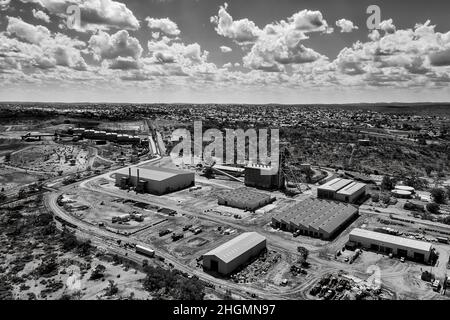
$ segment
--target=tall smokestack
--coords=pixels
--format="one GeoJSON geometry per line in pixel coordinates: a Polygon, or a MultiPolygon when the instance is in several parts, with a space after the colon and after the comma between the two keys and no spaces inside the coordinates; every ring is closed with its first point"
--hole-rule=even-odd
{"type": "Polygon", "coordinates": [[[139,169],[137,169],[137,183],[139,183],[139,169]]]}
{"type": "Polygon", "coordinates": [[[129,168],[129,179],[131,179],[131,168],[129,168]]]}

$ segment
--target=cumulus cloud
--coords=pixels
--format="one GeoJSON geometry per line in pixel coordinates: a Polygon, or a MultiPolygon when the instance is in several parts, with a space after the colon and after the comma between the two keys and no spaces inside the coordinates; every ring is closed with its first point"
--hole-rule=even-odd
{"type": "Polygon", "coordinates": [[[50,21],[50,17],[44,12],[40,10],[33,9],[32,11],[33,15],[35,18],[43,21],[47,23],[51,22],[50,21]]]}
{"type": "Polygon", "coordinates": [[[208,55],[208,51],[202,51],[200,45],[196,43],[186,45],[182,43],[178,42],[172,42],[172,40],[164,36],[160,41],[148,41],[148,48],[149,52],[152,56],[155,62],[162,64],[177,63],[181,65],[186,66],[192,65],[198,63],[202,63],[206,61],[208,55]]]}
{"type": "Polygon", "coordinates": [[[337,20],[335,25],[341,29],[341,33],[349,33],[353,31],[353,30],[357,30],[359,28],[355,25],[354,25],[352,21],[342,18],[344,19],[337,20]]]}
{"type": "Polygon", "coordinates": [[[385,20],[380,23],[380,29],[387,33],[394,33],[396,29],[395,25],[393,24],[393,20],[391,19],[387,20],[385,20]]]}
{"type": "Polygon", "coordinates": [[[309,63],[325,57],[312,49],[304,46],[301,41],[309,38],[308,34],[314,32],[329,33],[334,30],[329,27],[327,22],[319,11],[303,10],[296,13],[284,20],[268,24],[262,29],[258,27],[251,21],[247,19],[243,19],[235,21],[227,11],[228,6],[225,2],[225,5],[220,7],[218,15],[211,18],[212,23],[216,24],[216,32],[220,35],[233,39],[236,42],[250,47],[250,51],[243,59],[243,64],[247,68],[269,72],[280,72],[285,71],[285,65],[309,63]]]}
{"type": "Polygon", "coordinates": [[[119,57],[131,57],[135,59],[139,59],[143,51],[141,46],[139,40],[129,35],[128,31],[124,30],[121,30],[116,33],[112,35],[110,35],[104,31],[100,31],[96,34],[91,37],[88,42],[90,48],[98,60],[103,59],[113,59],[119,57]]]}
{"type": "Polygon", "coordinates": [[[20,39],[30,43],[37,44],[46,39],[50,38],[51,33],[46,27],[39,25],[35,26],[27,23],[18,18],[12,17],[8,17],[8,21],[7,32],[16,37],[20,39]]]}
{"type": "Polygon", "coordinates": [[[132,58],[128,57],[124,58],[125,57],[119,57],[113,60],[112,60],[109,66],[110,69],[123,70],[132,70],[139,69],[140,67],[139,62],[132,58]]]}
{"type": "Polygon", "coordinates": [[[86,70],[88,66],[82,56],[82,50],[87,45],[83,42],[69,37],[60,33],[51,33],[45,26],[35,26],[27,23],[18,18],[8,17],[7,38],[4,33],[1,40],[0,53],[10,64],[14,63],[22,69],[27,68],[52,69],[58,66],[67,67],[76,70],[86,70]]]}
{"type": "Polygon", "coordinates": [[[255,24],[254,22],[247,19],[235,20],[233,18],[227,11],[228,5],[226,2],[222,7],[221,5],[217,15],[210,18],[211,23],[216,25],[215,29],[218,34],[228,38],[232,39],[238,43],[247,43],[256,41],[261,31],[255,24]]]}
{"type": "Polygon", "coordinates": [[[49,13],[65,16],[67,8],[71,5],[75,5],[79,7],[81,12],[81,24],[82,30],[94,30],[98,29],[107,30],[112,28],[121,29],[138,30],[140,25],[139,22],[132,12],[124,3],[111,0],[19,0],[25,3],[35,3],[46,9],[49,13]]]}
{"type": "Polygon", "coordinates": [[[160,31],[169,36],[177,36],[181,33],[176,23],[172,21],[168,18],[158,19],[148,17],[144,20],[146,20],[150,29],[155,29],[160,31]]]}
{"type": "Polygon", "coordinates": [[[436,80],[436,74],[443,74],[437,67],[445,67],[450,65],[450,32],[440,33],[435,31],[435,26],[431,25],[429,20],[423,24],[417,24],[413,29],[397,30],[390,19],[385,21],[381,29],[386,33],[382,36],[377,32],[372,32],[369,37],[370,41],[365,43],[357,42],[350,48],[344,48],[332,64],[340,74],[355,77],[361,84],[365,83],[374,86],[393,85],[398,86],[411,86],[428,81],[432,83],[436,80]]]}
{"type": "Polygon", "coordinates": [[[232,52],[232,49],[226,46],[221,46],[220,49],[222,53],[225,53],[232,52]]]}
{"type": "Polygon", "coordinates": [[[329,33],[333,32],[333,28],[329,27],[327,21],[323,17],[320,11],[303,10],[297,13],[296,13],[291,17],[288,20],[295,29],[296,30],[306,32],[318,32],[320,31],[329,33]]]}

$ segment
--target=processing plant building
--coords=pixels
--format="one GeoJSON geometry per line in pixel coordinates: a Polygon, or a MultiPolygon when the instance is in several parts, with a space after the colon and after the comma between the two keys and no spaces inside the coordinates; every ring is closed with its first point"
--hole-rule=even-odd
{"type": "Polygon", "coordinates": [[[351,231],[349,237],[349,242],[356,245],[356,246],[387,254],[391,253],[400,257],[408,258],[420,262],[429,262],[431,257],[432,247],[430,243],[423,241],[401,237],[363,229],[356,228],[351,231]]]}
{"type": "Polygon", "coordinates": [[[195,174],[191,172],[159,167],[133,168],[129,167],[120,170],[115,173],[116,186],[123,188],[127,188],[131,187],[135,188],[137,192],[148,193],[160,195],[180,190],[195,185],[195,174]]]}
{"type": "Polygon", "coordinates": [[[270,166],[255,164],[250,164],[245,167],[245,172],[244,170],[245,178],[244,182],[246,186],[265,189],[278,189],[284,187],[284,178],[280,171],[281,170],[275,170],[270,166]]]}
{"type": "Polygon", "coordinates": [[[358,216],[358,209],[352,205],[331,201],[310,198],[299,203],[287,210],[277,214],[272,217],[272,226],[286,231],[297,232],[301,235],[310,236],[327,240],[332,238],[358,216]]]}
{"type": "Polygon", "coordinates": [[[340,201],[350,203],[354,203],[360,198],[365,196],[366,192],[366,184],[352,181],[353,180],[339,178],[335,178],[317,188],[317,196],[320,198],[340,201]]]}
{"type": "Polygon", "coordinates": [[[233,271],[249,262],[252,258],[257,256],[266,249],[266,238],[263,236],[255,232],[247,232],[240,235],[203,255],[203,267],[207,270],[219,273],[223,275],[227,275],[233,272],[233,271]]]}
{"type": "Polygon", "coordinates": [[[218,195],[218,204],[228,206],[245,210],[255,211],[255,210],[275,201],[275,197],[259,192],[254,191],[249,188],[244,187],[233,190],[223,192],[218,195]]]}

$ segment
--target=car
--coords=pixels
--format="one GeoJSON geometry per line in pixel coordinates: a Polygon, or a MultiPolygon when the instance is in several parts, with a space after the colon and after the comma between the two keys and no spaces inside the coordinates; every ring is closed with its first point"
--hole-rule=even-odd
{"type": "Polygon", "coordinates": [[[349,262],[349,257],[345,257],[344,261],[347,262],[349,262]]]}
{"type": "Polygon", "coordinates": [[[405,261],[405,257],[401,257],[400,260],[400,262],[404,263],[405,261]]]}

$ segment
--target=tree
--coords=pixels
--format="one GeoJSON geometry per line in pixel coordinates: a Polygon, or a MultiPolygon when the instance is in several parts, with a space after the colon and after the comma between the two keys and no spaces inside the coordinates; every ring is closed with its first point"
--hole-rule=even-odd
{"type": "Polygon", "coordinates": [[[103,278],[104,274],[105,270],[106,272],[106,267],[102,265],[97,265],[95,269],[92,272],[90,278],[92,280],[96,280],[102,278],[103,278]]]}
{"type": "Polygon", "coordinates": [[[105,289],[106,291],[105,295],[108,296],[112,296],[118,293],[118,287],[116,283],[112,280],[109,280],[109,284],[107,288],[105,289]]]}
{"type": "Polygon", "coordinates": [[[0,193],[0,202],[3,202],[7,200],[7,196],[3,193],[0,193]]]}
{"type": "Polygon", "coordinates": [[[385,204],[389,204],[390,202],[390,196],[387,194],[383,194],[382,196],[381,194],[380,200],[385,204]]]}
{"type": "Polygon", "coordinates": [[[431,195],[435,203],[436,202],[438,204],[444,204],[445,202],[446,196],[446,192],[443,190],[445,189],[437,188],[433,188],[431,191],[431,195]]]}
{"type": "Polygon", "coordinates": [[[18,193],[18,198],[21,199],[25,198],[25,197],[27,193],[26,189],[25,188],[21,188],[18,193]]]}
{"type": "Polygon", "coordinates": [[[440,206],[436,203],[428,203],[426,206],[426,207],[428,211],[429,212],[433,214],[439,214],[440,212],[440,206]]]}
{"type": "Polygon", "coordinates": [[[381,187],[384,191],[385,190],[391,191],[394,187],[394,180],[387,176],[383,176],[383,178],[381,183],[381,187]]]}
{"type": "Polygon", "coordinates": [[[309,255],[309,251],[305,247],[299,246],[298,245],[297,250],[300,253],[303,260],[306,261],[309,255]]]}
{"type": "Polygon", "coordinates": [[[371,196],[373,202],[379,202],[380,198],[380,195],[377,193],[373,194],[371,196]]]}
{"type": "Polygon", "coordinates": [[[446,188],[447,198],[450,199],[450,185],[446,186],[446,188]]]}

